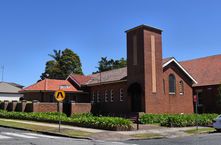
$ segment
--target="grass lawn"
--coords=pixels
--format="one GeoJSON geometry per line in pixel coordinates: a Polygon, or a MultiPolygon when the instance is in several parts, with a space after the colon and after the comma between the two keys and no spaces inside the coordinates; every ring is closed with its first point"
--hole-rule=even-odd
{"type": "Polygon", "coordinates": [[[185,133],[192,134],[203,133],[207,133],[217,131],[213,128],[199,128],[197,132],[197,129],[192,129],[184,131],[185,133]]]}
{"type": "Polygon", "coordinates": [[[75,130],[69,129],[62,129],[62,127],[60,132],[59,133],[58,128],[42,126],[38,125],[34,125],[22,123],[15,122],[9,121],[5,121],[1,120],[0,122],[0,126],[11,127],[23,129],[29,130],[37,132],[54,133],[54,134],[63,135],[71,137],[90,137],[93,133],[82,131],[75,130]]]}
{"type": "Polygon", "coordinates": [[[148,139],[159,138],[163,138],[163,136],[159,134],[151,133],[143,133],[139,134],[134,134],[129,136],[136,138],[137,139],[148,139]]]}

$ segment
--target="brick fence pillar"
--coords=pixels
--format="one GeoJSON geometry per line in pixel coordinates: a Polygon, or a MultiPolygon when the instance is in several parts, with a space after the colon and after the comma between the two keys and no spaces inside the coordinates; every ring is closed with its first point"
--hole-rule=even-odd
{"type": "Polygon", "coordinates": [[[4,100],[4,108],[2,109],[6,110],[7,110],[7,109],[9,102],[8,100],[4,100]]]}
{"type": "Polygon", "coordinates": [[[32,103],[32,112],[38,112],[39,105],[39,101],[37,100],[33,100],[32,103]]]}
{"type": "Polygon", "coordinates": [[[13,100],[12,103],[12,110],[10,111],[15,111],[17,104],[18,103],[17,100],[13,100]]]}
{"type": "Polygon", "coordinates": [[[70,103],[70,114],[71,116],[74,112],[75,101],[72,100],[70,103]]]}
{"type": "Polygon", "coordinates": [[[24,112],[26,107],[27,101],[26,100],[22,100],[21,103],[21,112],[24,112]]]}

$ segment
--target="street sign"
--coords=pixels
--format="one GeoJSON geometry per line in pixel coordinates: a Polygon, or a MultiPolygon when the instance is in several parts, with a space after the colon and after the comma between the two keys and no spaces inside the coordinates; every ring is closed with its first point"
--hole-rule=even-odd
{"type": "Polygon", "coordinates": [[[194,95],[194,100],[193,98],[195,104],[196,102],[197,104],[198,97],[197,99],[197,95],[194,95]]]}
{"type": "Polygon", "coordinates": [[[65,98],[65,92],[63,90],[59,90],[55,92],[54,96],[55,98],[58,102],[62,102],[65,98]]]}

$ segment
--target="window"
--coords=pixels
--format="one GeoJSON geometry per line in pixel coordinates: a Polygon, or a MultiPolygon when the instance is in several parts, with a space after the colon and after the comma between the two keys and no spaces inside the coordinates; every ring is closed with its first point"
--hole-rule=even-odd
{"type": "Polygon", "coordinates": [[[113,102],[114,100],[113,96],[114,96],[113,92],[114,93],[112,89],[110,92],[110,101],[113,102]]]}
{"type": "Polygon", "coordinates": [[[169,77],[169,94],[175,94],[176,86],[176,80],[174,75],[172,74],[170,74],[169,77]]]}
{"type": "Polygon", "coordinates": [[[123,89],[120,89],[120,101],[123,101],[123,89]]]}
{"type": "Polygon", "coordinates": [[[163,94],[165,94],[165,80],[163,78],[163,94]]]}
{"type": "Polygon", "coordinates": [[[91,99],[92,103],[95,102],[95,94],[93,90],[92,95],[92,101],[91,99]]]}
{"type": "Polygon", "coordinates": [[[100,102],[100,98],[99,91],[97,91],[97,102],[100,102]]]}
{"type": "Polygon", "coordinates": [[[109,91],[105,90],[105,102],[108,102],[108,92],[109,91]]]}
{"type": "Polygon", "coordinates": [[[184,93],[184,85],[182,79],[179,83],[179,89],[180,95],[183,95],[184,93]]]}

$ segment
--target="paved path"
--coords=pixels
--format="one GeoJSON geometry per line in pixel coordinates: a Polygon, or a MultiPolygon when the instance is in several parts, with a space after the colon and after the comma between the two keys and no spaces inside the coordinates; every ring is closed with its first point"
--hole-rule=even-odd
{"type": "MultiPolygon", "coordinates": [[[[13,122],[22,123],[34,125],[37,125],[51,127],[58,128],[58,124],[48,123],[35,122],[31,121],[18,120],[6,119],[0,119],[1,122],[1,120],[6,121],[13,122]]],[[[89,128],[77,127],[66,125],[61,125],[61,128],[67,129],[71,129],[75,130],[84,131],[92,133],[95,133],[104,132],[104,130],[95,129],[89,128]]]]}

